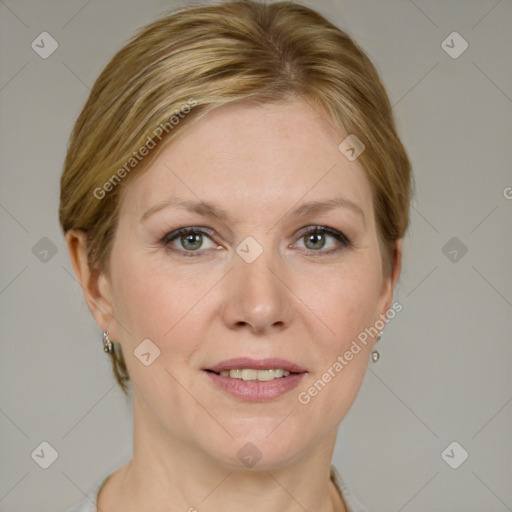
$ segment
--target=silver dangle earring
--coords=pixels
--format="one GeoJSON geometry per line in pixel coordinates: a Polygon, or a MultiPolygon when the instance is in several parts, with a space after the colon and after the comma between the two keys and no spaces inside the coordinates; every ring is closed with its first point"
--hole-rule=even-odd
{"type": "Polygon", "coordinates": [[[110,352],[113,350],[113,346],[112,342],[109,337],[108,331],[104,331],[103,334],[103,343],[104,351],[106,352],[110,352]]]}
{"type": "MultiPolygon", "coordinates": [[[[379,352],[377,350],[373,350],[371,354],[372,361],[375,363],[379,360],[380,356],[379,352]]],[[[382,334],[380,331],[377,337],[377,343],[379,342],[382,336],[382,334]]]]}

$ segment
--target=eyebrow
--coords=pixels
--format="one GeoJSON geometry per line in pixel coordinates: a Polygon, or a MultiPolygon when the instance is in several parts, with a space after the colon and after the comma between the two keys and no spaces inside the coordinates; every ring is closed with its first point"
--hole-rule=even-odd
{"type": "MultiPolygon", "coordinates": [[[[208,217],[217,218],[226,223],[229,221],[229,216],[226,211],[210,203],[202,201],[184,200],[173,198],[168,198],[152,207],[143,214],[140,220],[142,222],[155,213],[169,207],[181,208],[208,217]]],[[[346,198],[340,197],[329,199],[328,200],[307,202],[301,205],[292,211],[288,212],[281,218],[298,217],[325,212],[338,208],[344,208],[349,209],[361,216],[366,228],[366,221],[364,213],[358,204],[346,198]]]]}

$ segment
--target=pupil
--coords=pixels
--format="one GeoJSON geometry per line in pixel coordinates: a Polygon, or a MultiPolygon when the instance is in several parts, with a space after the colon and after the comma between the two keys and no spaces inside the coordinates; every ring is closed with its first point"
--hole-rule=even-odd
{"type": "MultiPolygon", "coordinates": [[[[308,239],[314,244],[320,242],[318,241],[323,242],[323,235],[321,234],[311,234],[313,235],[309,235],[308,239]]],[[[320,249],[324,245],[322,242],[320,245],[320,249]]]]}
{"type": "Polygon", "coordinates": [[[201,243],[201,235],[199,234],[189,234],[182,237],[182,241],[185,240],[185,244],[184,242],[185,247],[187,247],[187,244],[191,244],[193,246],[188,248],[196,249],[200,247],[201,243]]]}

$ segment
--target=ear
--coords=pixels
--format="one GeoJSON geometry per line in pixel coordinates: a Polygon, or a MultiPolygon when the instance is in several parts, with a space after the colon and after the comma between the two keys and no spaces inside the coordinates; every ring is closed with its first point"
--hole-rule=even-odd
{"type": "Polygon", "coordinates": [[[86,233],[80,230],[69,230],[65,235],[66,242],[74,272],[77,280],[83,292],[88,307],[101,331],[109,330],[109,335],[112,340],[118,340],[118,335],[117,324],[114,318],[114,311],[112,299],[112,288],[110,279],[106,273],[92,270],[89,265],[87,254],[87,238],[86,233]]]}
{"type": "Polygon", "coordinates": [[[393,294],[400,275],[402,262],[402,239],[396,240],[395,251],[393,258],[392,268],[389,274],[383,276],[383,280],[379,303],[378,312],[384,320],[387,316],[387,311],[392,307],[393,294]]]}

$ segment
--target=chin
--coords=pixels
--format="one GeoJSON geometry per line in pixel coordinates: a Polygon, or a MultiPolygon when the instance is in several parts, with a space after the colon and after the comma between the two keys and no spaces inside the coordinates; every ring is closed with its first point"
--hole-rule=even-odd
{"type": "Polygon", "coordinates": [[[216,442],[210,438],[210,445],[205,448],[210,450],[214,444],[218,447],[214,453],[210,453],[217,461],[231,470],[247,469],[252,470],[275,470],[286,466],[301,456],[307,449],[308,439],[304,437],[304,426],[297,430],[292,424],[286,425],[287,419],[282,423],[282,417],[275,418],[266,418],[260,421],[253,419],[249,421],[238,421],[232,426],[226,423],[227,429],[234,437],[227,440],[226,435],[216,442]]]}

